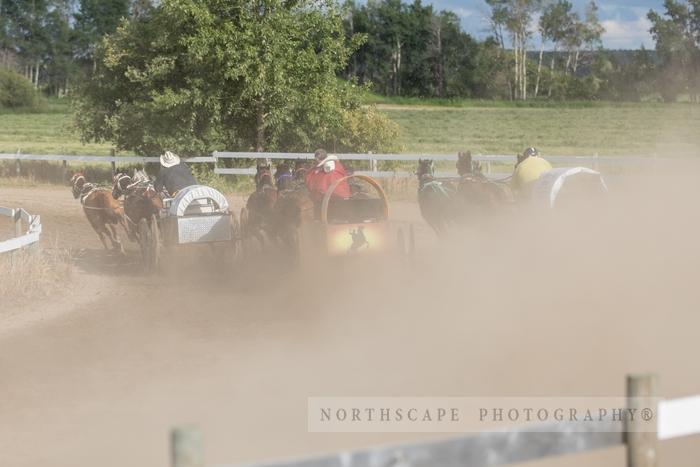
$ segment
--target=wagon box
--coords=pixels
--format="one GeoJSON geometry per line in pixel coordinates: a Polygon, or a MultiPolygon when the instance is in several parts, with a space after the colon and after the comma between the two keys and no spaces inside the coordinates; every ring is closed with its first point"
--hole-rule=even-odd
{"type": "Polygon", "coordinates": [[[308,223],[301,226],[299,238],[300,253],[304,256],[321,253],[328,257],[343,257],[359,255],[385,254],[397,251],[405,255],[409,243],[413,246],[412,229],[406,228],[405,234],[403,227],[389,221],[389,210],[386,195],[377,181],[365,175],[352,175],[336,182],[327,192],[321,204],[317,221],[308,223]],[[336,188],[344,180],[354,185],[352,198],[344,199],[331,196],[336,188]],[[367,191],[357,189],[359,181],[369,186],[367,191]]]}

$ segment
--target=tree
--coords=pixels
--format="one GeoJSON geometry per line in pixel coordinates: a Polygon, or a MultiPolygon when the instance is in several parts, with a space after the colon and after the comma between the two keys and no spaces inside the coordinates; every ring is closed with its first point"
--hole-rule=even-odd
{"type": "Polygon", "coordinates": [[[93,55],[98,44],[102,37],[115,31],[120,21],[129,15],[130,4],[130,0],[80,0],[79,9],[75,14],[76,52],[77,57],[90,63],[94,66],[93,55]]]}
{"type": "Polygon", "coordinates": [[[107,36],[96,52],[97,66],[93,78],[82,83],[77,102],[76,123],[86,141],[111,141],[118,149],[131,150],[141,154],[156,154],[167,148],[189,155],[207,153],[214,149],[265,150],[308,150],[323,144],[331,148],[338,142],[354,140],[348,135],[347,121],[362,122],[372,126],[364,130],[384,134],[370,150],[385,150],[392,146],[396,128],[385,117],[372,115],[359,105],[358,88],[352,83],[339,83],[335,75],[345,67],[356,43],[347,44],[342,25],[342,14],[334,2],[303,0],[294,2],[278,0],[251,1],[189,0],[165,0],[147,14],[122,23],[114,34],[107,36]]]}
{"type": "Polygon", "coordinates": [[[661,71],[662,83],[660,87],[661,94],[666,101],[675,101],[680,93],[685,91],[689,92],[693,102],[698,102],[698,96],[700,89],[700,2],[693,0],[687,3],[674,0],[665,0],[664,5],[665,12],[664,17],[651,9],[648,13],[648,17],[652,24],[651,33],[656,42],[656,50],[661,60],[661,71]]]}
{"type": "MultiPolygon", "coordinates": [[[[555,3],[549,4],[544,10],[540,18],[539,24],[539,28],[544,38],[553,43],[553,52],[551,56],[550,69],[550,75],[554,75],[556,56],[560,46],[571,32],[574,27],[575,18],[572,9],[573,5],[566,0],[559,0],[555,3]]],[[[548,97],[552,97],[552,86],[551,79],[548,91],[548,97]]]]}
{"type": "Polygon", "coordinates": [[[526,100],[528,95],[527,80],[527,54],[529,41],[532,35],[530,27],[534,13],[540,9],[541,0],[485,0],[492,10],[492,24],[499,26],[504,26],[511,36],[514,56],[514,66],[513,83],[514,87],[513,98],[526,100]]]}

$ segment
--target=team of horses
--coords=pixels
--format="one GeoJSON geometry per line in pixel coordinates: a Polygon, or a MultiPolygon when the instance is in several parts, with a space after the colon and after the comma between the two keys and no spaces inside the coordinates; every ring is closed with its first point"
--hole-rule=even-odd
{"type": "Polygon", "coordinates": [[[313,221],[315,208],[305,183],[305,175],[311,168],[311,162],[297,159],[293,164],[282,162],[273,170],[272,164],[268,162],[262,162],[257,164],[255,179],[255,190],[248,198],[246,204],[241,213],[241,227],[244,240],[256,239],[262,247],[268,243],[277,243],[293,248],[297,241],[297,232],[302,223],[313,221]]]}
{"type": "Polygon", "coordinates": [[[112,188],[103,187],[88,181],[82,172],[75,172],[70,180],[73,196],[80,201],[87,219],[97,234],[106,250],[110,249],[106,239],[110,241],[112,250],[124,255],[124,249],[117,231],[117,227],[121,226],[131,241],[140,242],[138,225],[142,220],[151,221],[163,207],[161,195],[154,188],[153,182],[143,170],[136,170],[133,177],[125,173],[117,173],[113,178],[112,188]],[[124,197],[123,207],[119,202],[120,197],[124,197]]]}
{"type": "Polygon", "coordinates": [[[427,159],[419,159],[416,175],[418,179],[418,201],[421,213],[424,219],[438,235],[444,234],[451,225],[466,219],[472,219],[492,212],[497,208],[512,202],[512,193],[505,182],[489,179],[483,172],[479,163],[473,161],[471,152],[460,152],[456,164],[458,179],[440,179],[435,176],[434,161],[427,159]]]}

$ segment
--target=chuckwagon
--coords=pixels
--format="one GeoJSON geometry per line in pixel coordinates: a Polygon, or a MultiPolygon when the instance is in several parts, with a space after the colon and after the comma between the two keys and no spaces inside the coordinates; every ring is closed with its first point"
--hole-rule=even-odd
{"type": "Polygon", "coordinates": [[[180,190],[174,198],[164,200],[162,209],[158,215],[154,215],[149,219],[143,219],[139,222],[138,231],[143,261],[147,270],[152,271],[158,266],[163,246],[167,249],[178,246],[205,244],[211,245],[219,259],[233,259],[238,252],[239,232],[239,222],[230,210],[228,200],[218,191],[208,186],[194,185],[180,190]]]}
{"type": "Polygon", "coordinates": [[[315,206],[316,211],[313,222],[306,222],[301,224],[298,235],[299,254],[302,261],[314,257],[342,257],[396,253],[404,257],[412,255],[415,250],[414,230],[411,224],[403,224],[390,221],[387,196],[379,183],[370,176],[356,174],[337,180],[328,190],[320,203],[315,206]],[[351,196],[346,199],[333,196],[334,192],[343,181],[351,186],[351,196]]]}

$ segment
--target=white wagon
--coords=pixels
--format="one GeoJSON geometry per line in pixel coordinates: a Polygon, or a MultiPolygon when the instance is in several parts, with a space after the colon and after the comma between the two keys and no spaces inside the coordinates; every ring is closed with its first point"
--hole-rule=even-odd
{"type": "Polygon", "coordinates": [[[198,244],[209,244],[225,253],[226,257],[234,258],[237,254],[240,237],[239,221],[230,210],[228,202],[220,192],[208,186],[196,185],[181,189],[174,198],[164,200],[164,207],[157,218],[155,217],[148,222],[144,219],[139,226],[139,230],[143,260],[147,270],[152,271],[157,268],[163,247],[168,248],[179,246],[198,244]]]}

